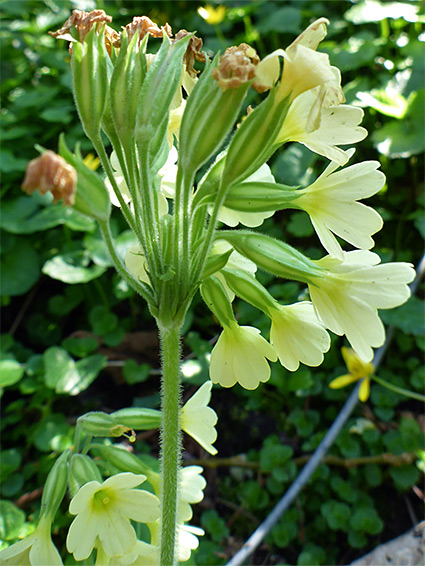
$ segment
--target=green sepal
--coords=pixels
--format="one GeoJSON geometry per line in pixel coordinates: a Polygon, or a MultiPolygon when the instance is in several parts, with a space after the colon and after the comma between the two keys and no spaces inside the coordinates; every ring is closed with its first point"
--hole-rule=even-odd
{"type": "Polygon", "coordinates": [[[201,294],[206,304],[216,317],[222,326],[229,326],[235,322],[235,318],[230,300],[223,285],[219,279],[214,276],[210,276],[202,282],[200,289],[201,294]]]}
{"type": "Polygon", "coordinates": [[[225,161],[225,153],[221,153],[213,164],[201,180],[195,193],[192,204],[193,208],[208,203],[214,202],[216,194],[220,185],[221,177],[224,169],[225,161]]]}
{"type": "Polygon", "coordinates": [[[151,430],[159,428],[161,425],[161,412],[157,410],[148,408],[125,408],[110,414],[111,418],[116,422],[136,430],[151,430]]]}
{"type": "Polygon", "coordinates": [[[70,451],[66,449],[57,459],[49,473],[44,486],[41,504],[41,510],[43,515],[49,516],[52,521],[65,495],[68,481],[68,462],[70,451]]]}
{"type": "Polygon", "coordinates": [[[226,264],[233,250],[230,249],[224,253],[220,254],[210,254],[207,259],[201,278],[203,280],[207,278],[223,268],[226,264]]]}
{"type": "Polygon", "coordinates": [[[222,239],[230,243],[234,249],[255,263],[258,267],[279,277],[291,279],[309,284],[314,282],[317,277],[320,277],[327,272],[294,248],[285,243],[263,234],[242,230],[236,231],[220,231],[217,235],[217,239],[222,239]]]}
{"type": "Polygon", "coordinates": [[[228,186],[235,183],[240,182],[247,178],[269,159],[278,146],[275,141],[289,108],[289,99],[277,100],[275,87],[269,94],[267,98],[244,119],[232,139],[227,151],[225,167],[223,174],[223,183],[228,186]]]}
{"type": "Polygon", "coordinates": [[[132,432],[132,428],[113,418],[112,415],[102,412],[91,412],[79,417],[77,421],[86,435],[94,437],[118,437],[132,432]]]}
{"type": "Polygon", "coordinates": [[[105,45],[104,26],[98,34],[96,25],[92,27],[84,42],[73,42],[72,63],[73,89],[77,108],[84,130],[89,139],[93,139],[99,136],[101,122],[105,107],[109,85],[108,61],[109,57],[105,45]]]}
{"type": "MultiPolygon", "coordinates": [[[[131,151],[134,145],[134,135],[140,92],[147,70],[146,58],[144,52],[142,43],[137,51],[138,34],[135,34],[129,45],[127,35],[124,31],[121,35],[121,45],[119,54],[115,64],[110,83],[110,104],[111,114],[115,129],[116,134],[120,141],[126,152],[131,151]]],[[[148,36],[145,36],[144,43],[146,43],[148,36]]]]}
{"type": "Polygon", "coordinates": [[[301,194],[296,187],[276,183],[258,182],[244,182],[231,186],[226,195],[224,206],[235,210],[247,212],[260,212],[273,211],[291,208],[297,208],[296,201],[301,194]]]}
{"type": "Polygon", "coordinates": [[[159,483],[160,481],[159,474],[136,456],[124,449],[119,448],[115,446],[96,445],[92,445],[91,452],[111,464],[120,471],[124,472],[128,472],[145,475],[149,482],[155,487],[159,488],[159,483]]]}
{"type": "Polygon", "coordinates": [[[78,147],[77,146],[75,155],[70,151],[66,144],[64,134],[61,134],[59,141],[59,154],[71,165],[76,169],[77,173],[77,191],[76,191],[74,208],[80,212],[101,221],[106,221],[110,218],[111,208],[110,197],[103,181],[96,173],[85,165],[78,147]]]}
{"type": "Polygon", "coordinates": [[[187,36],[176,42],[171,42],[168,37],[164,35],[163,42],[148,69],[139,95],[136,122],[136,144],[147,147],[152,143],[159,127],[163,124],[164,116],[168,116],[170,106],[180,82],[183,69],[183,57],[192,34],[187,36]]]}
{"type": "Polygon", "coordinates": [[[68,482],[71,495],[73,497],[82,486],[91,481],[96,481],[102,484],[102,476],[98,468],[92,459],[92,458],[87,455],[77,453],[73,455],[70,462],[69,477],[68,482]]]}
{"type": "Polygon", "coordinates": [[[255,307],[268,315],[270,309],[276,308],[276,301],[273,297],[257,280],[252,274],[240,269],[230,269],[224,268],[221,273],[225,276],[226,283],[233,292],[242,299],[255,307]]]}
{"type": "Polygon", "coordinates": [[[250,84],[246,83],[238,87],[224,91],[219,87],[217,81],[212,78],[211,73],[220,64],[218,55],[212,63],[207,65],[188,98],[179,133],[179,162],[186,175],[191,176],[211,157],[219,150],[232,129],[239,115],[241,106],[250,84]]]}

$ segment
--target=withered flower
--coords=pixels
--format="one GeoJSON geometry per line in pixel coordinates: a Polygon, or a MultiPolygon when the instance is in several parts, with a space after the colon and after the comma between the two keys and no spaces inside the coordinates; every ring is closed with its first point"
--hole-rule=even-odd
{"type": "Polygon", "coordinates": [[[164,31],[169,38],[172,34],[171,26],[167,23],[161,28],[146,16],[133,17],[132,21],[124,27],[127,33],[128,41],[130,42],[134,35],[138,32],[139,36],[138,43],[148,34],[155,38],[163,38],[163,33],[164,31]]]}
{"type": "Polygon", "coordinates": [[[73,205],[75,201],[75,196],[77,180],[77,171],[61,157],[52,151],[48,150],[37,158],[30,161],[27,166],[24,180],[21,188],[30,195],[37,190],[42,194],[50,191],[54,198],[54,203],[63,200],[66,205],[73,205]]]}
{"type": "MultiPolygon", "coordinates": [[[[108,15],[102,10],[94,10],[88,13],[80,10],[74,10],[72,14],[60,29],[55,32],[48,32],[52,37],[56,38],[69,40],[74,38],[68,32],[74,27],[78,32],[80,41],[83,42],[91,29],[95,24],[99,27],[102,23],[109,23],[112,21],[112,17],[108,15]]],[[[110,30],[114,31],[111,27],[110,30]]]]}
{"type": "MultiPolygon", "coordinates": [[[[186,66],[187,71],[191,77],[196,77],[199,71],[194,69],[194,64],[195,60],[201,62],[205,63],[206,59],[206,54],[200,51],[202,47],[203,43],[202,39],[192,35],[183,60],[186,66]]],[[[183,29],[178,32],[175,36],[174,41],[177,41],[188,35],[190,35],[189,32],[183,29]]]]}
{"type": "Polygon", "coordinates": [[[260,60],[255,50],[245,42],[237,46],[233,46],[227,49],[220,58],[219,66],[212,71],[212,77],[217,80],[218,84],[223,91],[237,88],[241,85],[246,83],[255,78],[255,68],[260,60]]]}

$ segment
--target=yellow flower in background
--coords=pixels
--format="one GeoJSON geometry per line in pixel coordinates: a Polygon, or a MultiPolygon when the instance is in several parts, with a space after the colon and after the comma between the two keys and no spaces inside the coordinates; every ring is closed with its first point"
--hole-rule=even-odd
{"type": "Polygon", "coordinates": [[[108,556],[121,555],[130,552],[137,542],[136,534],[130,520],[146,523],[156,521],[159,516],[159,501],[156,496],[146,491],[133,488],[144,482],[147,477],[128,472],[116,474],[103,482],[92,481],[83,485],[71,501],[69,509],[70,513],[76,516],[70,527],[67,538],[67,548],[76,560],[83,560],[89,557],[94,547],[102,545],[102,551],[108,556]]]}
{"type": "Polygon", "coordinates": [[[224,18],[226,14],[227,10],[225,6],[221,5],[214,7],[210,5],[206,5],[197,9],[198,13],[205,21],[211,25],[216,25],[220,23],[224,18]]]}
{"type": "Polygon", "coordinates": [[[51,519],[45,516],[41,518],[37,527],[32,534],[1,551],[0,556],[0,563],[4,566],[62,566],[63,562],[58,552],[51,539],[51,519]]]}
{"type": "MultiPolygon", "coordinates": [[[[295,204],[299,206],[309,214],[311,221],[322,244],[329,254],[343,260],[343,255],[341,247],[334,235],[335,234],[355,247],[362,249],[370,249],[375,245],[371,235],[381,230],[383,223],[381,216],[372,208],[358,202],[359,199],[370,197],[375,194],[384,186],[385,180],[384,174],[377,170],[380,165],[379,161],[365,161],[337,171],[339,165],[335,162],[330,163],[323,173],[309,186],[299,191],[300,195],[295,204]]],[[[350,150],[346,155],[352,155],[355,150],[350,150]]]]}
{"type": "Polygon", "coordinates": [[[186,402],[181,411],[180,417],[182,430],[188,434],[193,438],[210,454],[214,455],[218,452],[212,445],[217,438],[217,432],[215,428],[218,418],[216,412],[208,406],[211,397],[212,381],[207,381],[202,385],[190,399],[186,402]]]}
{"type": "Polygon", "coordinates": [[[240,326],[235,322],[228,326],[224,326],[223,331],[212,351],[210,363],[210,375],[213,383],[218,383],[224,387],[231,387],[237,382],[246,389],[251,390],[257,388],[260,382],[266,382],[270,378],[271,370],[267,360],[276,361],[277,356],[273,348],[260,334],[260,329],[248,326],[240,326]]]}
{"type": "Polygon", "coordinates": [[[332,389],[339,389],[357,381],[362,380],[358,394],[360,401],[364,402],[369,398],[370,390],[370,378],[374,373],[374,367],[372,363],[361,360],[354,350],[350,348],[342,347],[341,351],[349,373],[336,378],[329,383],[329,387],[332,389]]]}

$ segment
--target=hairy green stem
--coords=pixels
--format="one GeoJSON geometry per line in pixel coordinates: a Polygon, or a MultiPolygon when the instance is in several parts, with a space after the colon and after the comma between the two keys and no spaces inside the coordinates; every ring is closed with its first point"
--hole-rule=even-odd
{"type": "Polygon", "coordinates": [[[179,418],[180,400],[179,366],[180,362],[180,329],[178,325],[161,326],[160,320],[158,323],[162,358],[162,382],[161,390],[162,408],[161,445],[161,476],[162,480],[161,501],[161,533],[160,566],[172,566],[176,565],[175,556],[175,546],[177,518],[178,479],[181,462],[181,434],[179,418]]]}

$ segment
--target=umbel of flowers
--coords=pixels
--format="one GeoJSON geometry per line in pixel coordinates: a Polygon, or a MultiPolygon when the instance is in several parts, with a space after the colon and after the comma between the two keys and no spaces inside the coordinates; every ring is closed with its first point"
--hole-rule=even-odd
{"type": "MultiPolygon", "coordinates": [[[[340,73],[317,48],[326,34],[327,19],[319,18],[288,46],[262,58],[247,44],[231,47],[210,61],[202,51],[202,40],[182,29],[174,35],[168,24],[160,28],[146,17],[137,17],[119,33],[110,27],[111,19],[101,9],[88,13],[76,11],[53,36],[69,41],[74,95],[81,122],[100,159],[106,179],[86,166],[78,148],[72,153],[61,136],[58,155],[47,151],[29,165],[23,189],[47,191],[97,221],[117,271],[145,300],[158,325],[162,354],[161,411],[125,409],[114,414],[92,413],[79,419],[74,452],[65,460],[72,499],[69,512],[75,517],[68,534],[67,547],[78,561],[96,552],[96,564],[157,564],[169,566],[188,558],[201,532],[184,524],[191,516],[188,505],[201,499],[203,481],[193,481],[200,470],[193,471],[191,482],[197,492],[188,497],[180,471],[181,427],[213,454],[216,414],[207,406],[211,392],[210,382],[184,408],[180,409],[180,334],[185,315],[195,294],[199,292],[224,329],[211,354],[210,380],[229,388],[237,382],[249,390],[270,379],[270,363],[278,360],[287,370],[295,371],[301,363],[318,367],[330,345],[329,331],[346,336],[353,349],[367,363],[384,340],[384,329],[377,311],[398,306],[407,300],[414,271],[407,263],[380,264],[372,237],[383,225],[378,213],[358,200],[375,195],[385,184],[378,162],[369,161],[346,166],[354,151],[340,148],[361,141],[368,133],[360,125],[364,111],[345,104],[340,73]],[[306,211],[327,254],[315,262],[296,249],[257,230],[222,229],[222,225],[256,228],[267,218],[283,208],[306,211]],[[127,451],[100,443],[88,444],[92,454],[109,462],[117,473],[104,481],[90,456],[77,453],[87,439],[118,435],[161,425],[161,474],[127,451]],[[307,187],[292,187],[275,180],[266,162],[286,142],[297,142],[329,160],[329,166],[307,187]],[[255,277],[257,268],[307,285],[311,299],[291,305],[280,305],[255,277]],[[256,328],[239,326],[231,306],[235,295],[262,311],[271,321],[269,342],[256,328]],[[121,257],[110,231],[111,204],[119,207],[137,242],[121,257]],[[253,88],[262,95],[262,101],[243,116],[245,95],[253,88]],[[137,540],[133,522],[146,522],[151,540],[137,540]],[[159,38],[160,46],[154,55],[148,52],[148,38],[159,38]],[[341,239],[357,249],[344,252],[341,239]],[[155,494],[143,490],[144,481],[155,494]],[[197,422],[195,414],[199,409],[203,417],[197,422]],[[105,149],[105,137],[110,141],[110,150],[105,149]]],[[[46,533],[53,515],[44,513],[33,536],[6,550],[5,559],[29,552],[30,564],[40,563],[32,557],[43,540],[46,564],[59,562],[46,533]]]]}

